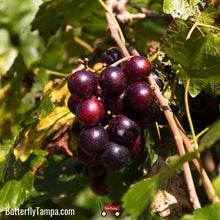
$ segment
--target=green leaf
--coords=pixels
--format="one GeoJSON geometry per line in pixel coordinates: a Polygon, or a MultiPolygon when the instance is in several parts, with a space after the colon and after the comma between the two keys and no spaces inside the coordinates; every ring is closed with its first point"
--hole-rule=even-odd
{"type": "Polygon", "coordinates": [[[11,148],[13,144],[13,141],[11,140],[7,140],[9,141],[3,141],[3,145],[0,146],[0,182],[4,182],[4,178],[5,174],[8,164],[10,157],[10,153],[12,152],[10,152],[12,148],[11,148]]]}
{"type": "Polygon", "coordinates": [[[86,0],[82,2],[78,0],[76,1],[71,0],[65,1],[60,0],[57,0],[53,1],[46,1],[42,3],[37,13],[35,18],[32,23],[32,30],[39,30],[40,35],[41,35],[46,43],[47,43],[50,37],[55,34],[58,29],[60,26],[71,25],[75,22],[80,23],[82,24],[81,20],[87,18],[88,20],[91,14],[92,14],[94,10],[97,10],[97,8],[100,8],[98,1],[92,1],[86,0]]]}
{"type": "MultiPolygon", "coordinates": [[[[214,97],[216,97],[220,95],[220,83],[216,83],[213,81],[204,80],[196,79],[191,79],[190,82],[189,88],[189,92],[192,97],[196,97],[202,90],[210,94],[214,97]]],[[[172,67],[173,72],[176,72],[178,75],[178,80],[179,84],[183,84],[185,87],[186,83],[186,79],[188,78],[188,74],[187,73],[181,66],[173,64],[172,67]]]]}
{"type": "Polygon", "coordinates": [[[206,148],[204,147],[208,148],[210,147],[220,140],[220,120],[219,120],[217,121],[216,121],[214,125],[212,125],[210,129],[201,139],[199,143],[199,144],[201,148],[206,148]]]}
{"type": "Polygon", "coordinates": [[[23,95],[22,89],[23,83],[24,78],[28,71],[28,70],[24,62],[23,58],[21,54],[19,54],[14,61],[14,62],[11,67],[2,78],[2,83],[3,89],[1,90],[1,94],[2,92],[4,98],[2,104],[4,104],[6,111],[8,111],[18,106],[20,102],[23,95]]]}
{"type": "Polygon", "coordinates": [[[173,1],[168,0],[164,0],[163,9],[164,13],[169,14],[171,14],[173,18],[180,18],[186,20],[189,16],[193,16],[198,15],[198,13],[194,5],[189,4],[187,0],[181,0],[183,1],[175,0],[171,0],[173,1]]]}
{"type": "Polygon", "coordinates": [[[216,176],[212,182],[213,186],[215,190],[216,196],[220,197],[220,175],[217,176],[217,178],[216,176]]]}
{"type": "Polygon", "coordinates": [[[141,216],[145,216],[145,220],[150,213],[151,204],[158,190],[162,187],[166,180],[170,176],[181,166],[184,162],[189,161],[196,155],[196,152],[190,152],[185,155],[181,158],[174,162],[173,165],[164,170],[150,179],[141,181],[137,183],[132,186],[131,187],[122,198],[124,211],[124,215],[128,214],[133,218],[137,218],[141,216]]]}
{"type": "Polygon", "coordinates": [[[180,20],[176,20],[175,23],[171,24],[168,31],[164,36],[162,40],[162,49],[165,51],[172,63],[179,65],[183,68],[189,78],[203,80],[207,82],[211,82],[216,84],[220,82],[220,75],[219,71],[220,65],[220,32],[218,31],[215,32],[213,28],[204,28],[200,27],[200,31],[197,29],[194,30],[189,40],[185,40],[193,24],[180,20]]]}
{"type": "Polygon", "coordinates": [[[220,213],[220,202],[217,203],[213,205],[208,205],[203,208],[197,209],[194,211],[194,215],[186,215],[182,218],[180,219],[183,220],[210,220],[219,219],[220,213]]]}
{"type": "Polygon", "coordinates": [[[7,181],[1,189],[0,192],[0,212],[5,211],[7,207],[14,208],[18,208],[24,202],[26,194],[32,189],[34,181],[34,176],[30,174],[32,173],[29,171],[23,176],[21,180],[18,181],[16,180],[7,181]]]}
{"type": "Polygon", "coordinates": [[[126,192],[127,188],[124,181],[123,182],[122,175],[119,173],[109,172],[107,177],[105,181],[105,182],[107,185],[108,194],[109,198],[113,200],[115,203],[119,203],[123,194],[126,192]]]}
{"type": "Polygon", "coordinates": [[[86,181],[85,176],[81,176],[77,174],[74,168],[75,159],[66,159],[61,156],[54,155],[48,159],[47,163],[47,167],[45,169],[43,178],[39,178],[35,180],[34,190],[28,194],[28,198],[25,203],[25,206],[34,206],[49,198],[54,197],[64,197],[71,194],[77,194],[84,185],[86,181]]]}

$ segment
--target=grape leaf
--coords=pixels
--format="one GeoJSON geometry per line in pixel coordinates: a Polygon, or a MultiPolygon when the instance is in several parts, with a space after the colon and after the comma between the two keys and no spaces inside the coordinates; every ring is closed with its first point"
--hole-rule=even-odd
{"type": "Polygon", "coordinates": [[[219,197],[220,197],[220,175],[217,176],[217,178],[216,176],[212,182],[213,186],[215,190],[216,195],[219,197]]]}
{"type": "Polygon", "coordinates": [[[171,0],[173,1],[168,0],[164,0],[163,9],[164,13],[169,14],[171,14],[173,18],[180,18],[185,20],[190,16],[198,15],[198,11],[196,10],[195,5],[189,4],[187,0],[181,0],[183,1],[175,0],[171,0]]]}
{"type": "Polygon", "coordinates": [[[181,20],[177,20],[170,25],[169,29],[163,37],[162,40],[162,49],[165,51],[172,63],[180,65],[184,69],[187,74],[187,77],[194,79],[204,80],[207,82],[213,82],[215,83],[220,82],[220,76],[219,72],[220,64],[220,32],[218,31],[215,32],[213,28],[204,28],[200,27],[200,31],[197,29],[194,30],[190,38],[191,39],[186,40],[188,33],[192,27],[191,23],[181,20]],[[202,31],[203,35],[199,32],[202,31]]]}
{"type": "Polygon", "coordinates": [[[59,130],[62,126],[66,125],[70,125],[73,121],[75,116],[70,112],[67,106],[67,100],[69,96],[67,85],[67,79],[69,78],[65,78],[61,80],[56,80],[48,82],[45,86],[44,92],[45,100],[43,99],[39,108],[32,112],[31,117],[30,115],[26,117],[20,122],[21,128],[22,133],[19,133],[19,140],[21,140],[21,134],[25,135],[20,144],[19,141],[15,141],[18,144],[14,150],[15,155],[22,160],[26,160],[28,156],[28,152],[33,149],[40,149],[43,145],[49,136],[59,130]]]}
{"type": "Polygon", "coordinates": [[[77,194],[84,185],[86,181],[86,177],[81,175],[77,174],[74,168],[75,159],[69,158],[71,159],[66,159],[61,156],[55,155],[48,159],[47,164],[49,165],[45,169],[44,174],[44,178],[38,179],[35,180],[34,189],[28,194],[28,198],[23,206],[34,206],[49,198],[54,197],[61,197],[67,194],[77,194]]]}
{"type": "Polygon", "coordinates": [[[4,178],[7,167],[7,165],[9,161],[10,157],[10,153],[12,145],[13,145],[13,141],[11,140],[6,140],[8,141],[3,141],[3,143],[0,147],[0,182],[4,182],[4,178]]]}
{"type": "MultiPolygon", "coordinates": [[[[220,95],[220,84],[219,82],[209,81],[197,79],[191,79],[190,82],[189,88],[189,92],[192,97],[196,97],[202,90],[208,93],[214,97],[216,97],[220,95]]],[[[178,80],[179,84],[187,85],[186,84],[186,78],[188,77],[187,73],[181,66],[173,64],[172,67],[173,72],[178,74],[178,80]]]]}
{"type": "Polygon", "coordinates": [[[1,189],[0,204],[0,212],[5,211],[7,207],[13,208],[17,208],[24,202],[27,191],[31,191],[34,181],[34,176],[30,174],[32,173],[29,171],[23,176],[21,180],[18,181],[16,180],[7,181],[1,189]]]}
{"type": "Polygon", "coordinates": [[[59,27],[61,26],[68,25],[72,25],[74,21],[75,22],[82,24],[81,20],[86,18],[88,19],[93,12],[93,10],[97,10],[99,7],[98,1],[92,1],[86,0],[82,2],[78,0],[79,1],[67,0],[69,1],[56,0],[54,1],[46,1],[42,3],[37,13],[35,18],[32,23],[32,30],[39,30],[40,35],[41,35],[46,43],[47,43],[50,37],[55,34],[59,27]]]}
{"type": "Polygon", "coordinates": [[[220,202],[217,203],[212,205],[208,205],[203,208],[197,209],[194,211],[194,215],[186,215],[180,219],[183,220],[208,220],[219,219],[220,213],[220,202]]]}
{"type": "Polygon", "coordinates": [[[209,131],[205,134],[204,134],[199,143],[200,147],[202,148],[206,147],[208,148],[212,146],[214,144],[220,140],[220,120],[217,121],[213,124],[215,125],[212,125],[209,131]]]}
{"type": "Polygon", "coordinates": [[[16,107],[20,102],[22,96],[24,95],[22,91],[23,81],[28,71],[28,70],[24,62],[23,58],[21,54],[19,54],[14,61],[14,62],[11,67],[2,78],[2,87],[3,87],[1,92],[3,96],[3,101],[1,105],[5,104],[4,105],[7,111],[8,111],[16,107]]]}

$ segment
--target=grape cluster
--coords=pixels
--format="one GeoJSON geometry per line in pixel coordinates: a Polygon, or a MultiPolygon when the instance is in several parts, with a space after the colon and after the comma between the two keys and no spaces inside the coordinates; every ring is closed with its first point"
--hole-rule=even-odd
{"type": "Polygon", "coordinates": [[[76,165],[76,170],[82,171],[84,166],[92,174],[91,187],[94,192],[100,195],[105,195],[107,192],[104,182],[108,169],[116,171],[124,167],[127,163],[130,157],[139,155],[144,148],[145,142],[143,134],[143,130],[160,118],[160,109],[155,100],[153,91],[147,82],[147,78],[151,72],[151,65],[148,59],[142,56],[135,56],[128,61],[122,66],[118,67],[108,66],[122,57],[119,53],[121,51],[113,49],[103,53],[102,59],[109,65],[102,71],[98,76],[84,69],[76,72],[70,76],[68,83],[68,88],[71,94],[67,103],[70,111],[75,114],[77,119],[72,126],[72,133],[78,141],[79,145],[77,149],[77,153],[78,161],[76,165]]]}

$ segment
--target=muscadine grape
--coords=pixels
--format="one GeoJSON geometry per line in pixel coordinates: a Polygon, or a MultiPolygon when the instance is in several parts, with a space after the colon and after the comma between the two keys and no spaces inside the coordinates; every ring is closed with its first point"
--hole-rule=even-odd
{"type": "Polygon", "coordinates": [[[128,145],[129,146],[134,144],[136,139],[139,135],[140,131],[140,127],[132,120],[121,114],[119,114],[115,116],[117,117],[112,118],[109,124],[109,126],[108,128],[110,136],[115,140],[121,143],[126,146],[128,145]]]}
{"type": "Polygon", "coordinates": [[[117,61],[122,58],[122,54],[120,50],[116,48],[109,48],[108,50],[103,52],[102,55],[102,61],[109,65],[117,61]]]}
{"type": "Polygon", "coordinates": [[[122,70],[118,67],[109,67],[105,69],[104,69],[99,76],[99,84],[102,89],[108,94],[113,95],[121,93],[121,91],[123,91],[127,85],[127,80],[126,76],[122,70]]]}
{"type": "Polygon", "coordinates": [[[105,110],[103,105],[100,101],[93,97],[91,98],[79,103],[76,110],[76,115],[78,119],[83,125],[90,126],[97,125],[102,119],[105,113],[105,110]]]}
{"type": "Polygon", "coordinates": [[[88,71],[84,70],[81,70],[76,72],[71,75],[68,81],[68,88],[71,94],[76,97],[83,99],[87,99],[95,95],[97,91],[98,80],[96,76],[92,73],[88,71]]]}
{"type": "Polygon", "coordinates": [[[89,174],[90,172],[92,176],[98,178],[103,179],[105,178],[107,174],[107,170],[105,166],[102,164],[98,164],[98,165],[90,167],[89,167],[88,171],[89,169],[89,174]]]}
{"type": "Polygon", "coordinates": [[[104,103],[105,107],[113,113],[116,114],[123,112],[124,108],[124,101],[125,89],[121,94],[112,96],[109,95],[105,96],[104,101],[104,103]]]}
{"type": "Polygon", "coordinates": [[[109,141],[109,137],[107,131],[101,126],[97,126],[93,127],[87,128],[86,129],[82,131],[79,137],[79,142],[81,149],[85,151],[86,153],[94,155],[94,154],[101,153],[103,150],[105,144],[109,141]]]}
{"type": "Polygon", "coordinates": [[[153,103],[154,99],[154,94],[152,90],[148,84],[144,82],[138,82],[130,84],[126,90],[125,94],[125,98],[126,104],[130,107],[135,110],[145,110],[153,103]]]}
{"type": "Polygon", "coordinates": [[[134,117],[138,125],[142,128],[146,128],[150,126],[151,124],[156,122],[159,121],[159,120],[161,116],[161,111],[158,104],[155,102],[153,102],[151,106],[149,106],[146,110],[142,111],[137,111],[134,117]]]}
{"type": "Polygon", "coordinates": [[[67,103],[67,105],[70,111],[74,114],[76,114],[76,110],[77,106],[83,99],[81,99],[77,98],[72,95],[71,95],[68,100],[67,103]]]}
{"type": "Polygon", "coordinates": [[[145,141],[144,137],[140,135],[136,140],[134,146],[133,145],[130,149],[129,147],[130,151],[130,155],[133,157],[138,156],[143,150],[145,146],[145,141]]]}
{"type": "Polygon", "coordinates": [[[132,58],[127,62],[126,62],[123,68],[123,70],[127,77],[129,83],[140,81],[142,81],[146,80],[147,76],[149,76],[151,72],[151,65],[149,61],[146,57],[140,56],[136,56],[132,58]]]}
{"type": "Polygon", "coordinates": [[[94,177],[93,177],[90,182],[90,186],[93,192],[98,195],[101,196],[103,196],[108,194],[107,187],[104,181],[104,179],[100,178],[102,179],[94,177]]]}
{"type": "Polygon", "coordinates": [[[77,156],[81,163],[83,163],[83,164],[88,166],[92,166],[96,165],[100,163],[101,159],[100,155],[90,155],[86,153],[79,147],[77,149],[77,156]]]}
{"type": "Polygon", "coordinates": [[[159,78],[159,75],[155,69],[152,69],[151,73],[155,81],[156,82],[160,89],[160,91],[163,91],[164,85],[163,81],[159,78]]]}
{"type": "Polygon", "coordinates": [[[122,168],[127,164],[130,154],[129,149],[121,145],[117,144],[113,142],[110,142],[105,145],[105,149],[102,155],[103,162],[106,167],[112,170],[118,170],[122,168]]]}

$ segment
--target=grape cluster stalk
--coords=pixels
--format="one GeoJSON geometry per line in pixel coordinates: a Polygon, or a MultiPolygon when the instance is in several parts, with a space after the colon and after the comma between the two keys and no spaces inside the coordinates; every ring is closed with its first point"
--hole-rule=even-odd
{"type": "Polygon", "coordinates": [[[91,183],[91,187],[94,192],[99,195],[103,195],[107,194],[107,190],[104,180],[107,173],[107,169],[117,171],[125,167],[131,157],[136,157],[144,150],[145,142],[143,130],[160,119],[161,111],[155,99],[154,94],[146,79],[151,74],[151,65],[148,59],[143,56],[135,56],[117,66],[111,66],[111,64],[117,62],[122,56],[121,51],[116,48],[103,52],[102,61],[107,64],[106,68],[98,75],[88,70],[84,69],[77,71],[70,76],[68,82],[68,88],[71,95],[70,96],[67,103],[70,111],[77,116],[72,126],[72,133],[78,141],[77,155],[78,159],[76,166],[76,170],[83,171],[87,170],[92,176],[91,183]],[[90,170],[102,170],[99,176],[100,171],[94,172],[90,170]]]}

